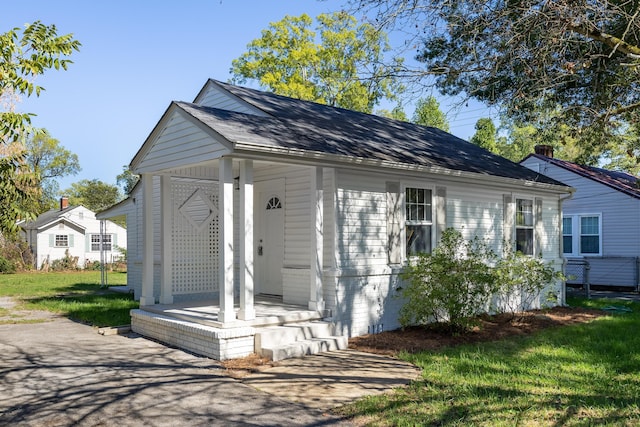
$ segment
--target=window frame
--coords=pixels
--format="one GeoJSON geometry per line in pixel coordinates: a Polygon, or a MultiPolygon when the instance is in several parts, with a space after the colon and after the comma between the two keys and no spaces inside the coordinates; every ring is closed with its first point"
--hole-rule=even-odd
{"type": "Polygon", "coordinates": [[[532,256],[537,256],[536,251],[536,225],[538,218],[536,218],[536,198],[531,195],[514,195],[514,207],[513,228],[514,232],[513,237],[513,246],[514,250],[517,250],[518,242],[518,230],[530,230],[531,236],[531,253],[527,253],[521,252],[525,255],[532,256]],[[531,225],[518,225],[518,200],[528,201],[531,205],[531,225]]]}
{"type": "MultiPolygon", "coordinates": [[[[565,214],[561,217],[564,219],[570,218],[572,223],[572,236],[571,234],[573,245],[572,252],[565,252],[563,247],[563,256],[568,257],[595,257],[602,256],[602,244],[603,240],[602,235],[602,213],[581,213],[577,214],[565,214]],[[586,253],[582,251],[582,236],[594,236],[594,234],[583,235],[582,232],[581,222],[582,218],[588,218],[591,217],[598,217],[598,253],[586,253]]],[[[563,228],[563,239],[565,236],[563,228]]]]}
{"type": "Polygon", "coordinates": [[[107,237],[109,240],[108,244],[109,246],[108,248],[104,248],[104,251],[113,251],[113,235],[109,233],[104,235],[98,233],[90,234],[90,252],[99,252],[106,242],[103,242],[103,235],[105,239],[105,241],[107,237]],[[97,237],[98,240],[94,242],[94,237],[97,237]],[[94,245],[97,245],[97,249],[94,249],[94,245]]]}
{"type": "Polygon", "coordinates": [[[59,248],[69,248],[69,235],[67,234],[55,234],[54,237],[54,247],[59,248]],[[64,239],[65,244],[61,244],[64,239]]]}
{"type": "Polygon", "coordinates": [[[418,255],[412,255],[408,254],[407,241],[407,225],[424,225],[430,227],[430,247],[432,252],[435,247],[436,208],[435,186],[430,184],[425,184],[424,182],[414,181],[406,181],[401,183],[400,189],[401,191],[400,195],[402,208],[401,211],[401,230],[402,236],[401,241],[402,259],[406,261],[411,259],[415,259],[418,255]],[[406,197],[407,189],[416,189],[429,191],[431,196],[430,208],[431,220],[407,220],[407,199],[406,197]]]}

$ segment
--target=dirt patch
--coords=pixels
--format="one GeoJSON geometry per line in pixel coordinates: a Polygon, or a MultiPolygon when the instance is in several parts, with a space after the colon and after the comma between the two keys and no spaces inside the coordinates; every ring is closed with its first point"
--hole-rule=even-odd
{"type": "Polygon", "coordinates": [[[402,351],[415,352],[433,350],[463,344],[492,341],[510,337],[527,335],[545,329],[565,325],[588,322],[600,316],[606,315],[604,311],[581,308],[556,307],[546,310],[539,310],[515,314],[503,314],[492,316],[480,316],[479,325],[467,334],[454,334],[444,331],[433,325],[421,327],[412,327],[403,329],[356,337],[349,340],[349,348],[365,352],[388,355],[395,355],[402,351]]]}
{"type": "Polygon", "coordinates": [[[269,359],[254,353],[248,356],[241,358],[228,360],[221,363],[226,370],[228,375],[234,378],[242,378],[250,374],[258,372],[277,365],[277,363],[272,361],[269,359]]]}
{"type": "Polygon", "coordinates": [[[13,298],[7,297],[0,297],[0,324],[36,323],[49,321],[59,317],[57,314],[46,311],[34,310],[28,310],[20,309],[18,303],[13,298]]]}

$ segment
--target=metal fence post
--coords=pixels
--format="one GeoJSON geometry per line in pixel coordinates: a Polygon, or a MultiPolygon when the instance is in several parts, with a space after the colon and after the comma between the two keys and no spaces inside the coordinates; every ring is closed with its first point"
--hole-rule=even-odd
{"type": "Polygon", "coordinates": [[[585,258],[584,263],[585,263],[584,270],[584,283],[586,291],[586,295],[589,300],[591,296],[590,290],[589,273],[591,266],[590,268],[590,264],[585,258]]]}

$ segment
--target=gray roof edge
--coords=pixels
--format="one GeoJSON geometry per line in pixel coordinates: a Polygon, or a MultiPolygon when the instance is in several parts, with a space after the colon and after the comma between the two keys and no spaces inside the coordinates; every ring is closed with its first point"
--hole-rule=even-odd
{"type": "Polygon", "coordinates": [[[574,193],[575,189],[558,181],[556,184],[485,174],[449,169],[437,166],[429,166],[373,159],[357,158],[351,156],[321,152],[312,152],[308,150],[267,146],[237,141],[234,156],[241,156],[247,158],[275,160],[289,159],[298,163],[304,162],[312,165],[335,166],[373,170],[382,168],[405,172],[422,173],[427,173],[454,179],[476,181],[480,178],[493,183],[502,183],[509,186],[522,188],[523,183],[528,187],[560,194],[574,193]]]}

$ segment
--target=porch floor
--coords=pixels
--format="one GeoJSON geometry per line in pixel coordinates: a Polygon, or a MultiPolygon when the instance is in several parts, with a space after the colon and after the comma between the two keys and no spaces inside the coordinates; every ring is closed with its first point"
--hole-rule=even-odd
{"type": "MultiPolygon", "coordinates": [[[[220,308],[216,300],[192,301],[173,304],[158,304],[140,307],[141,310],[181,320],[218,328],[257,327],[271,326],[322,319],[322,312],[311,310],[301,305],[283,303],[281,297],[274,296],[258,295],[254,301],[255,319],[246,321],[237,319],[235,321],[223,323],[218,320],[220,308]]],[[[237,301],[235,307],[236,314],[239,309],[237,301]]]]}

